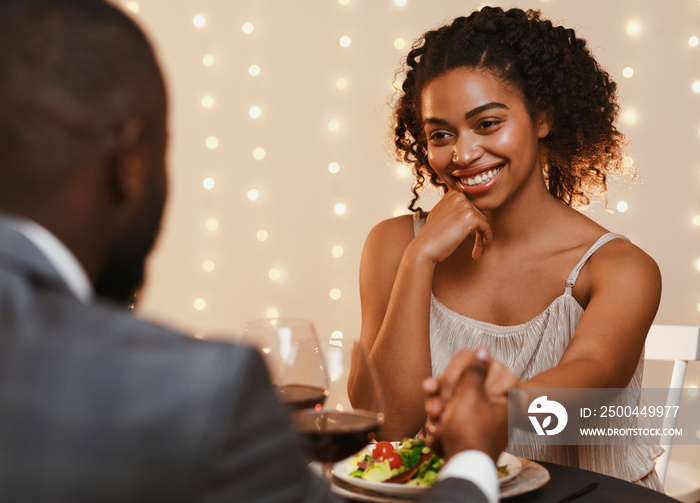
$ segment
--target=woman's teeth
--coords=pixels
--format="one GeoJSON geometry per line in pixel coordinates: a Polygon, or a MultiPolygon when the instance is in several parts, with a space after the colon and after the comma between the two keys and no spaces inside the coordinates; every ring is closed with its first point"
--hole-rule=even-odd
{"type": "Polygon", "coordinates": [[[463,184],[470,186],[475,186],[483,184],[489,181],[501,171],[503,167],[499,165],[499,167],[469,178],[465,179],[464,178],[460,179],[463,184]]]}

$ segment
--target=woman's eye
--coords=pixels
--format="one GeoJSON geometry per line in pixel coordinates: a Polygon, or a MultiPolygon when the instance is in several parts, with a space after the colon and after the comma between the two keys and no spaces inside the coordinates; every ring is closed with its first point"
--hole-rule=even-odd
{"type": "Polygon", "coordinates": [[[438,141],[443,140],[448,137],[448,133],[439,131],[431,133],[429,138],[432,140],[438,141]]]}
{"type": "Polygon", "coordinates": [[[500,125],[501,121],[497,120],[484,120],[479,123],[479,129],[492,129],[500,125]]]}

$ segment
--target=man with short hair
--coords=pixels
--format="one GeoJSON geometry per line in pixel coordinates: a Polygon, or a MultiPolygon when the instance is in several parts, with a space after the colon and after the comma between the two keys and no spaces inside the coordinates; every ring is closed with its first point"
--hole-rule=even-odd
{"type": "MultiPolygon", "coordinates": [[[[163,78],[151,46],[140,29],[117,8],[101,0],[1,0],[0,5],[0,500],[68,502],[153,501],[305,502],[336,501],[325,483],[307,469],[300,437],[292,430],[285,407],[275,400],[261,356],[250,348],[193,339],[138,319],[126,307],[143,280],[144,264],[158,233],[166,194],[167,103],[163,78]]],[[[463,400],[447,403],[439,425],[447,440],[461,440],[465,449],[477,448],[488,453],[467,453],[485,458],[486,482],[451,478],[438,484],[438,491],[475,495],[473,501],[493,501],[497,494],[494,470],[489,462],[506,441],[484,446],[453,428],[484,400],[483,381],[489,362],[468,357],[463,364],[467,378],[449,383],[463,400]]],[[[459,465],[450,461],[452,474],[461,477],[459,465]]]]}

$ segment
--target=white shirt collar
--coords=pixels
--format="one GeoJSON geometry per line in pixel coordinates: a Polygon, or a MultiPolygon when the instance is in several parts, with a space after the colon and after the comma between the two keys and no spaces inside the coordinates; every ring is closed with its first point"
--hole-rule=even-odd
{"type": "Polygon", "coordinates": [[[14,217],[7,218],[7,224],[32,242],[42,253],[55,269],[78,299],[85,303],[89,303],[93,295],[93,291],[91,283],[86,272],[80,263],[70,250],[52,233],[32,220],[14,217]]]}

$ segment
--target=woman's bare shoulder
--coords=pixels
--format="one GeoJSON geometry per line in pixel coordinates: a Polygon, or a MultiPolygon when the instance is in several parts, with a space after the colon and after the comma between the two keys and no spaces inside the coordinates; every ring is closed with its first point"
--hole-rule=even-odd
{"type": "Polygon", "coordinates": [[[377,242],[382,245],[387,246],[401,246],[406,247],[414,237],[414,221],[412,215],[404,215],[392,218],[382,221],[375,225],[369,233],[367,239],[367,243],[372,243],[377,242]]]}
{"type": "Polygon", "coordinates": [[[414,237],[413,224],[413,217],[409,214],[382,221],[375,225],[369,233],[364,244],[362,264],[362,270],[371,270],[377,275],[381,269],[394,271],[397,267],[404,252],[414,237]]]}
{"type": "Polygon", "coordinates": [[[588,265],[593,281],[622,283],[628,288],[640,287],[649,290],[661,290],[661,273],[656,261],[641,248],[635,244],[625,239],[613,239],[596,251],[591,257],[588,265]]]}

